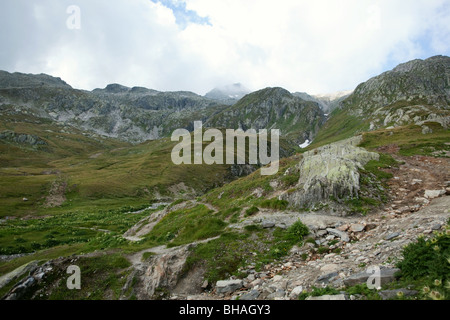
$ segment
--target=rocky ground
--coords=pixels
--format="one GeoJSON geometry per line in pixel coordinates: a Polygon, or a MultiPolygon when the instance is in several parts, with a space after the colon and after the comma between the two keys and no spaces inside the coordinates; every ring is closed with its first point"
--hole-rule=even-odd
{"type": "Polygon", "coordinates": [[[313,287],[324,287],[328,285],[338,288],[367,282],[368,275],[364,274],[368,267],[377,266],[381,268],[382,281],[394,281],[395,263],[399,260],[402,247],[414,241],[421,235],[428,237],[432,235],[433,231],[439,231],[445,226],[450,216],[450,197],[444,196],[433,200],[419,211],[400,214],[397,210],[385,210],[364,219],[343,219],[339,222],[322,220],[319,224],[311,225],[314,237],[317,242],[325,243],[334,240],[338,241],[335,245],[329,246],[330,250],[341,248],[341,253],[310,253],[315,244],[308,243],[302,248],[294,247],[291,251],[289,256],[277,263],[266,265],[262,271],[256,272],[254,266],[250,265],[242,269],[248,276],[243,279],[226,279],[236,281],[226,281],[218,283],[213,290],[200,295],[184,296],[173,296],[174,299],[247,299],[296,299],[303,290],[313,287]],[[304,261],[305,253],[308,257],[304,261]]]}
{"type": "MultiPolygon", "coordinates": [[[[282,261],[264,266],[263,270],[256,272],[253,264],[241,269],[248,276],[243,279],[232,278],[218,283],[211,291],[196,295],[185,296],[181,295],[171,297],[175,299],[297,299],[299,293],[312,287],[322,287],[329,286],[340,288],[366,282],[369,276],[366,271],[370,267],[380,267],[382,283],[394,281],[395,265],[401,255],[402,247],[416,240],[420,236],[431,237],[434,231],[442,231],[450,217],[450,163],[449,159],[419,156],[411,157],[393,156],[403,164],[390,170],[395,176],[389,182],[391,201],[386,207],[379,211],[362,218],[289,213],[275,214],[262,213],[243,223],[252,224],[259,222],[264,227],[287,227],[299,219],[309,226],[315,243],[307,243],[302,247],[294,247],[288,256],[282,261]],[[318,252],[317,245],[327,245],[331,243],[326,252],[318,252]]],[[[382,298],[388,298],[396,292],[381,292],[382,298]]],[[[338,299],[357,298],[340,295],[338,299]]],[[[390,150],[378,150],[396,152],[395,147],[390,150]]],[[[240,224],[231,227],[239,228],[244,224],[240,224]]]]}

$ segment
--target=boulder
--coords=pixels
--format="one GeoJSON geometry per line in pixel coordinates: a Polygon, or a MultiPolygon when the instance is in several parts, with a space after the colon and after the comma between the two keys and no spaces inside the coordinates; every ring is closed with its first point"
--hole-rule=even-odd
{"type": "Polygon", "coordinates": [[[349,242],[350,240],[350,239],[347,233],[336,229],[328,228],[327,227],[327,232],[330,234],[340,237],[340,239],[344,242],[349,242]]]}
{"type": "Polygon", "coordinates": [[[433,199],[437,198],[446,194],[446,190],[426,190],[425,193],[425,198],[432,199],[433,199]]]}
{"type": "Polygon", "coordinates": [[[251,291],[246,293],[241,296],[240,296],[239,300],[255,300],[259,297],[260,293],[258,290],[251,290],[251,291]]]}
{"type": "MultiPolygon", "coordinates": [[[[344,284],[348,287],[360,284],[366,283],[370,276],[371,277],[375,275],[373,273],[369,273],[366,271],[363,272],[359,273],[351,276],[343,280],[344,284]]],[[[382,286],[395,280],[395,273],[396,273],[401,270],[400,269],[394,268],[384,268],[380,270],[380,285],[382,286]]]]}
{"type": "Polygon", "coordinates": [[[218,281],[216,284],[216,292],[220,294],[220,293],[227,294],[225,293],[230,293],[242,288],[243,286],[243,281],[241,280],[225,280],[223,281],[218,281]]]}

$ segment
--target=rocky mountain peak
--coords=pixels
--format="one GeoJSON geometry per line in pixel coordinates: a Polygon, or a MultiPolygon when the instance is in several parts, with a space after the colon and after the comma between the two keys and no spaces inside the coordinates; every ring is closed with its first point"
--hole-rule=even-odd
{"type": "Polygon", "coordinates": [[[8,73],[10,72],[0,70],[0,88],[8,89],[11,88],[29,88],[50,87],[71,89],[72,87],[60,78],[51,76],[46,74],[41,74],[37,75],[27,74],[17,72],[13,73],[8,73]]]}

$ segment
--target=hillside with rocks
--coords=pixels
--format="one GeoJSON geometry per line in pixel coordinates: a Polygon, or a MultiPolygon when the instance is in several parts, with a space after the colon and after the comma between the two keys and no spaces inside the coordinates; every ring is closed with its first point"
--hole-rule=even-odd
{"type": "MultiPolygon", "coordinates": [[[[140,87],[130,88],[115,83],[91,92],[73,89],[61,79],[43,75],[0,73],[0,262],[0,297],[7,300],[48,299],[77,300],[81,299],[250,300],[377,300],[385,299],[442,300],[450,298],[450,220],[449,203],[450,187],[449,80],[450,58],[439,56],[424,60],[413,60],[362,83],[349,95],[334,99],[333,111],[326,116],[320,100],[306,94],[292,94],[283,88],[267,88],[247,94],[231,105],[217,96],[213,99],[188,92],[162,92],[140,87]],[[195,120],[202,120],[205,128],[280,129],[282,134],[278,173],[263,177],[260,165],[174,165],[170,158],[175,143],[168,137],[175,128],[192,129],[195,120]],[[80,291],[67,288],[69,265],[80,267],[82,283],[80,291]],[[380,288],[368,287],[376,270],[380,288]]],[[[232,95],[225,87],[221,94],[232,95]]]]}

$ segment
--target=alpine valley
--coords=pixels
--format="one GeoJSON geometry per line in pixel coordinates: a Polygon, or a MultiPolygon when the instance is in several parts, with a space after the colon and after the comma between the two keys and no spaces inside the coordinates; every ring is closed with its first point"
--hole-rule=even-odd
{"type": "Polygon", "coordinates": [[[144,299],[191,300],[313,300],[450,299],[450,261],[450,57],[437,56],[424,60],[412,60],[363,83],[351,92],[314,96],[301,91],[292,93],[278,86],[251,92],[241,84],[218,87],[203,96],[190,92],[162,92],[141,87],[126,87],[116,83],[90,91],[75,89],[61,79],[46,75],[0,72],[0,297],[9,300],[74,299],[115,300],[144,299]],[[170,139],[175,129],[193,131],[195,121],[202,121],[204,129],[280,129],[279,172],[271,176],[261,175],[261,164],[174,165],[170,153],[177,143],[170,139]],[[74,265],[80,267],[81,290],[69,290],[67,269],[74,265]],[[369,266],[379,268],[379,289],[368,286],[369,266]]]}

